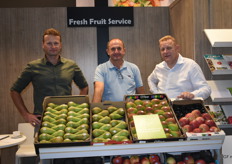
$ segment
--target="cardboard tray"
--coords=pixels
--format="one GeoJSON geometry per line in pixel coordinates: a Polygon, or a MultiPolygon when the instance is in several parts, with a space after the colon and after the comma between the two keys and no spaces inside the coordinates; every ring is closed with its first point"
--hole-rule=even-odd
{"type": "MultiPolygon", "coordinates": [[[[171,101],[166,94],[161,93],[159,94],[141,94],[129,95],[125,95],[124,98],[125,102],[128,102],[133,101],[138,99],[143,100],[151,100],[153,99],[166,100],[169,106],[171,111],[173,114],[174,119],[175,119],[181,133],[181,135],[180,137],[166,138],[148,139],[146,139],[140,140],[132,136],[133,137],[133,141],[137,143],[147,143],[151,142],[168,141],[181,141],[186,140],[186,135],[182,130],[176,117],[171,105],[171,101]]],[[[129,128],[131,128],[130,125],[129,128]]]]}
{"type": "MultiPolygon", "coordinates": [[[[199,109],[201,112],[202,113],[209,113],[204,104],[204,101],[200,99],[194,99],[192,100],[173,100],[172,103],[172,107],[178,120],[186,114],[189,113],[195,109],[199,109]]],[[[187,140],[202,140],[217,139],[224,140],[225,136],[225,135],[224,131],[219,128],[215,122],[216,127],[221,131],[217,132],[212,132],[196,133],[186,132],[187,140]]],[[[213,120],[212,116],[210,115],[212,119],[213,120]]]]}
{"type": "MultiPolygon", "coordinates": [[[[87,96],[74,95],[72,96],[53,96],[45,97],[45,98],[43,102],[43,109],[45,109],[46,108],[48,103],[52,103],[51,102],[59,105],[69,103],[67,102],[72,101],[79,104],[83,103],[87,103],[90,104],[89,101],[89,97],[87,96]]],[[[91,141],[91,135],[89,130],[90,138],[88,141],[82,142],[72,142],[54,143],[39,143],[38,137],[40,133],[39,131],[41,127],[41,126],[37,128],[36,127],[37,131],[35,131],[35,135],[34,144],[36,152],[36,154],[39,154],[39,148],[43,148],[58,147],[75,146],[83,146],[90,145],[91,141]]],[[[43,117],[44,112],[42,115],[42,119],[43,117]]],[[[91,119],[91,116],[90,117],[91,119]]],[[[89,121],[90,123],[90,120],[89,121]]]]}
{"type": "MultiPolygon", "coordinates": [[[[103,110],[108,108],[109,106],[113,106],[117,108],[123,108],[125,111],[125,102],[121,101],[111,102],[113,101],[104,101],[106,102],[96,103],[91,103],[90,105],[90,109],[91,115],[93,115],[92,113],[92,109],[95,107],[99,107],[103,109],[103,110]]],[[[97,143],[92,141],[91,144],[92,145],[104,145],[121,144],[128,144],[133,143],[132,137],[131,136],[129,137],[130,141],[117,141],[111,140],[107,142],[99,142],[101,143],[97,142],[97,143]]],[[[128,126],[128,120],[126,115],[126,111],[125,114],[125,116],[121,120],[125,121],[127,124],[128,126]]],[[[91,125],[90,127],[91,132],[93,131],[92,127],[91,125]]],[[[130,133],[130,130],[128,128],[126,129],[129,130],[130,133]]],[[[93,122],[91,122],[91,124],[92,125],[93,122]]],[[[94,138],[92,135],[92,139],[94,138]]]]}

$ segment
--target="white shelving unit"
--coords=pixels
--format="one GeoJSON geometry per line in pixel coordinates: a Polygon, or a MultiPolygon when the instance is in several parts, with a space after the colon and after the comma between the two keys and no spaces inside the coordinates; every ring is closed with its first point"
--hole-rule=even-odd
{"type": "Polygon", "coordinates": [[[232,88],[232,80],[209,80],[207,81],[211,88],[211,98],[213,102],[232,102],[232,96],[228,88],[232,88]]]}
{"type": "MultiPolygon", "coordinates": [[[[212,102],[218,102],[219,105],[225,103],[232,104],[232,97],[231,92],[228,88],[232,88],[232,80],[227,80],[225,76],[224,77],[224,79],[220,80],[213,80],[207,81],[211,87],[212,91],[211,96],[212,102]]],[[[225,47],[232,48],[232,38],[230,37],[232,34],[232,29],[205,29],[204,31],[210,42],[212,47],[216,47],[220,48],[225,47]]],[[[230,151],[227,151],[231,148],[228,146],[228,142],[231,141],[231,136],[226,135],[228,136],[225,136],[225,142],[222,147],[222,149],[223,163],[228,164],[232,163],[231,156],[230,154],[229,156],[230,151]]],[[[231,70],[229,69],[222,70],[224,69],[221,70],[214,71],[213,70],[212,75],[223,75],[231,76],[231,70]]],[[[231,110],[232,105],[221,105],[222,109],[223,109],[225,114],[228,117],[232,112],[232,108],[231,110]]],[[[225,125],[218,126],[221,128],[230,129],[232,129],[232,125],[230,124],[225,125]]],[[[210,67],[209,62],[207,62],[209,67],[210,67]]],[[[220,65],[222,63],[216,63],[220,65]]],[[[230,61],[230,59],[226,61],[230,61]]],[[[215,70],[217,69],[216,67],[215,70]]]]}
{"type": "Polygon", "coordinates": [[[50,148],[39,148],[40,158],[42,161],[42,163],[46,163],[46,160],[60,158],[86,157],[103,156],[121,155],[140,154],[158,153],[175,152],[197,151],[204,150],[216,150],[218,159],[217,159],[220,163],[221,159],[220,150],[222,146],[224,139],[216,139],[212,140],[208,140],[178,141],[159,142],[153,143],[140,143],[126,144],[108,145],[86,146],[61,147],[57,148],[58,147],[50,148]]]}
{"type": "Polygon", "coordinates": [[[214,47],[232,47],[232,37],[231,39],[232,33],[232,29],[204,29],[204,31],[210,42],[213,48],[214,47]]]}

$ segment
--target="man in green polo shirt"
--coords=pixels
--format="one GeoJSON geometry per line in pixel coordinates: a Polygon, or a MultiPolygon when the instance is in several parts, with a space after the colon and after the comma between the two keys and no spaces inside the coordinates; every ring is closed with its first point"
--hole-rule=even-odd
{"type": "Polygon", "coordinates": [[[61,53],[62,47],[61,37],[60,33],[56,30],[51,28],[44,31],[42,47],[45,54],[44,58],[36,60],[29,62],[21,74],[12,86],[11,89],[11,95],[12,99],[18,110],[26,122],[28,122],[35,126],[36,124],[40,124],[40,120],[37,118],[42,116],[41,115],[43,111],[42,104],[45,96],[58,96],[71,95],[72,81],[79,87],[80,91],[80,95],[88,95],[88,85],[84,76],[82,72],[76,63],[72,60],[61,57],[61,53]],[[33,88],[34,108],[34,112],[31,114],[25,105],[21,95],[21,92],[27,87],[30,82],[32,82],[33,88]]]}

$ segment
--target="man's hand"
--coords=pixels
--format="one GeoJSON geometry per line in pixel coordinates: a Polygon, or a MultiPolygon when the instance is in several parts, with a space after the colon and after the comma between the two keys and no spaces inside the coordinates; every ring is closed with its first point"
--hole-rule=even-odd
{"type": "Polygon", "coordinates": [[[31,123],[32,126],[40,125],[41,123],[41,122],[38,118],[42,116],[40,115],[36,115],[29,113],[24,117],[24,118],[26,122],[31,123]]]}
{"type": "Polygon", "coordinates": [[[183,92],[176,98],[189,99],[193,99],[195,97],[194,94],[193,94],[189,92],[183,92]]]}

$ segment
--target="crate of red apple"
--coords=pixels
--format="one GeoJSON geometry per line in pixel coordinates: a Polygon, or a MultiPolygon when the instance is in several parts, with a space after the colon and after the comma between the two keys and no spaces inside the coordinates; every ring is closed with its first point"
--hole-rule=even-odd
{"type": "MultiPolygon", "coordinates": [[[[134,141],[144,141],[165,140],[173,140],[186,139],[186,137],[181,128],[173,111],[170,101],[166,95],[165,94],[139,95],[141,94],[137,95],[127,95],[125,96],[126,104],[126,108],[129,125],[130,130],[134,141]],[[154,138],[146,140],[140,139],[139,139],[136,131],[136,127],[135,123],[134,118],[137,115],[152,115],[150,114],[154,114],[158,115],[160,123],[161,123],[163,130],[165,134],[165,137],[161,138],[154,138]]],[[[154,127],[156,126],[155,124],[154,127]]]]}
{"type": "Polygon", "coordinates": [[[213,152],[209,150],[201,150],[203,151],[193,152],[187,152],[183,153],[179,152],[173,153],[165,153],[164,156],[164,163],[169,164],[214,164],[216,163],[216,159],[214,159],[214,152],[213,152]]]}
{"type": "Polygon", "coordinates": [[[213,139],[215,138],[224,139],[225,135],[224,131],[223,131],[218,127],[210,114],[204,105],[203,100],[176,100],[172,102],[172,106],[179,123],[179,124],[184,132],[186,133],[187,137],[188,140],[205,139],[213,139]]]}
{"type": "Polygon", "coordinates": [[[111,159],[111,164],[160,164],[164,163],[164,159],[163,154],[157,153],[159,154],[155,154],[139,155],[122,156],[118,155],[120,156],[112,156],[111,159]]]}

